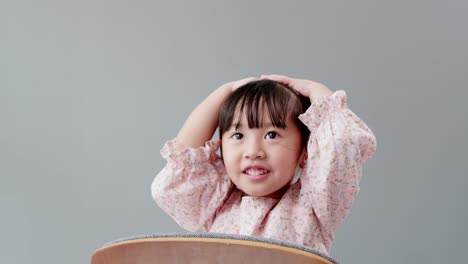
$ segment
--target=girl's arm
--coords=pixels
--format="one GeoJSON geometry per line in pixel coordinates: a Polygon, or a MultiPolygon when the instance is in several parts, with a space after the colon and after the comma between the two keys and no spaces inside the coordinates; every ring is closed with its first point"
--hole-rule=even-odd
{"type": "Polygon", "coordinates": [[[161,151],[163,158],[167,160],[167,164],[154,179],[151,188],[152,195],[157,204],[181,226],[186,229],[192,231],[200,230],[208,231],[211,225],[217,210],[227,198],[232,187],[232,183],[225,173],[223,161],[216,153],[219,148],[220,141],[210,140],[216,128],[219,108],[224,99],[235,89],[254,78],[249,78],[224,84],[207,97],[191,114],[180,131],[176,139],[166,142],[161,151]]]}
{"type": "Polygon", "coordinates": [[[320,224],[320,228],[328,247],[333,239],[333,232],[348,213],[355,197],[359,190],[359,183],[362,173],[362,166],[373,154],[376,148],[376,139],[372,132],[363,121],[358,118],[346,105],[346,95],[344,91],[338,91],[332,94],[324,85],[315,82],[274,75],[268,78],[280,82],[310,98],[312,103],[311,107],[299,118],[309,129],[311,133],[307,148],[307,161],[300,179],[301,187],[301,194],[299,204],[311,204],[314,215],[320,224]]]}
{"type": "Polygon", "coordinates": [[[181,151],[188,148],[198,148],[204,145],[207,141],[211,139],[218,125],[218,113],[221,105],[227,96],[229,96],[232,91],[245,84],[256,79],[255,77],[250,77],[222,85],[214,91],[192,111],[188,118],[179,132],[176,138],[176,150],[181,151]]]}

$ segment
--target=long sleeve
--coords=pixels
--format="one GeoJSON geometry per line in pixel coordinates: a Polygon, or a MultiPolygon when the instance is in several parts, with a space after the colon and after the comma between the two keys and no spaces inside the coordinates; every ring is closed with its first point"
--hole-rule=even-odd
{"type": "Polygon", "coordinates": [[[317,98],[306,112],[298,118],[310,129],[311,133],[308,145],[308,159],[300,179],[301,183],[301,195],[308,203],[312,203],[313,212],[318,220],[322,234],[328,246],[332,244],[333,233],[339,224],[345,217],[349,211],[355,197],[359,190],[359,182],[361,177],[363,164],[372,156],[376,148],[376,139],[372,132],[347,106],[346,101],[347,97],[344,91],[338,91],[330,96],[317,98]]]}
{"type": "Polygon", "coordinates": [[[159,206],[168,214],[182,227],[191,231],[201,230],[206,231],[211,224],[217,210],[226,199],[232,184],[226,175],[224,166],[221,159],[216,153],[219,146],[219,141],[208,141],[205,146],[195,149],[190,148],[180,152],[175,151],[175,139],[166,143],[161,151],[162,156],[167,160],[167,164],[159,173],[155,178],[151,186],[152,196],[159,206]]]}

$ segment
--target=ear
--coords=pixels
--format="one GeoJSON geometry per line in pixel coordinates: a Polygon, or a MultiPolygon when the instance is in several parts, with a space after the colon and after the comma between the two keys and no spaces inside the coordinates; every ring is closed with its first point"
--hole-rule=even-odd
{"type": "Polygon", "coordinates": [[[301,156],[301,159],[299,165],[299,166],[301,169],[305,167],[307,160],[307,158],[308,156],[306,151],[305,150],[301,156]]]}

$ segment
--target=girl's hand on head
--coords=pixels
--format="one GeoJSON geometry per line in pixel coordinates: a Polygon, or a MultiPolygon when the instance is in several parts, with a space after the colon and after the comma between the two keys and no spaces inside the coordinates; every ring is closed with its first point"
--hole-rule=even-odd
{"type": "Polygon", "coordinates": [[[181,151],[188,148],[198,148],[204,146],[207,141],[213,138],[213,135],[218,125],[219,109],[225,99],[235,90],[246,83],[259,79],[258,77],[250,77],[239,80],[223,84],[215,90],[196,107],[188,117],[176,138],[176,150],[181,151]]]}
{"type": "Polygon", "coordinates": [[[296,91],[302,95],[306,97],[310,98],[311,102],[317,98],[321,96],[329,96],[333,92],[324,85],[320,83],[309,80],[301,79],[297,79],[282,75],[261,75],[261,79],[268,79],[279,83],[287,87],[296,91]]]}
{"type": "Polygon", "coordinates": [[[260,78],[256,77],[248,77],[243,79],[231,82],[224,84],[227,86],[233,91],[234,91],[240,87],[252,81],[258,80],[260,78]]]}

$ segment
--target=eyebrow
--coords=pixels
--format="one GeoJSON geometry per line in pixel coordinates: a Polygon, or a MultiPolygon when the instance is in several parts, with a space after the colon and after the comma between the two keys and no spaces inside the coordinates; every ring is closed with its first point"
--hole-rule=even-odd
{"type": "MultiPolygon", "coordinates": [[[[242,123],[234,123],[229,127],[232,128],[236,129],[244,127],[242,125],[242,123]]],[[[264,128],[272,127],[276,127],[272,124],[274,123],[269,122],[265,122],[267,123],[263,123],[261,127],[263,128],[266,127],[264,128]]]]}

